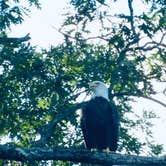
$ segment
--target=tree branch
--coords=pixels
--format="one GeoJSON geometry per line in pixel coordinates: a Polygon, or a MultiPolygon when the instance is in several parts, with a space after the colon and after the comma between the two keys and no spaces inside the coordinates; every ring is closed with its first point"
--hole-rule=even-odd
{"type": "Polygon", "coordinates": [[[128,4],[130,13],[130,19],[131,17],[130,22],[131,28],[134,36],[136,36],[136,33],[134,25],[134,13],[132,5],[133,0],[128,0],[128,4]]]}
{"type": "Polygon", "coordinates": [[[146,99],[152,100],[153,101],[161,105],[166,108],[166,104],[154,98],[146,96],[140,96],[146,99]]]}
{"type": "Polygon", "coordinates": [[[166,164],[166,158],[148,157],[139,156],[131,155],[124,155],[116,153],[93,152],[83,149],[61,148],[57,147],[51,148],[41,147],[43,148],[24,148],[16,146],[14,146],[0,145],[0,159],[10,160],[21,161],[37,161],[46,160],[44,161],[51,160],[57,160],[68,161],[85,163],[98,164],[111,164],[126,165],[139,166],[137,165],[146,166],[165,166],[166,164]]]}
{"type": "Polygon", "coordinates": [[[10,37],[0,37],[0,44],[14,43],[19,43],[27,41],[31,38],[30,37],[29,34],[30,36],[29,32],[26,36],[18,38],[10,37]]]}
{"type": "Polygon", "coordinates": [[[117,97],[122,96],[128,96],[139,97],[147,99],[157,103],[161,105],[166,108],[166,104],[161,101],[158,100],[149,96],[142,95],[142,94],[138,92],[138,94],[136,93],[132,93],[128,92],[124,93],[117,92],[119,93],[116,93],[113,95],[117,97]]]}
{"type": "Polygon", "coordinates": [[[161,38],[159,42],[154,41],[145,43],[144,45],[132,48],[127,49],[130,51],[135,50],[147,51],[150,51],[154,49],[158,49],[158,48],[162,47],[166,48],[166,44],[163,43],[164,39],[166,35],[166,33],[164,33],[161,38]]]}

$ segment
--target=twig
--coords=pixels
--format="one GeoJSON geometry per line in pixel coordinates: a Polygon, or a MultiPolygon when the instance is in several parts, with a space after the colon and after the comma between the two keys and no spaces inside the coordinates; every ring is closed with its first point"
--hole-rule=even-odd
{"type": "Polygon", "coordinates": [[[166,33],[164,33],[161,38],[159,42],[154,41],[145,43],[144,45],[133,48],[129,48],[129,50],[139,50],[146,51],[150,51],[154,49],[159,48],[159,46],[164,47],[166,48],[166,44],[163,43],[164,39],[166,35],[166,33]],[[152,45],[154,46],[149,46],[152,45]]]}

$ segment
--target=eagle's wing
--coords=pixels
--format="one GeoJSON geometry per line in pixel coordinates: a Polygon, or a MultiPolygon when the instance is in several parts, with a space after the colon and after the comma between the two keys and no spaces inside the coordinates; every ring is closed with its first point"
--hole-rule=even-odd
{"type": "Polygon", "coordinates": [[[110,133],[111,137],[110,147],[109,147],[111,151],[116,151],[117,149],[118,143],[119,127],[119,116],[117,108],[114,103],[111,102],[109,108],[111,111],[110,111],[112,115],[112,122],[110,124],[111,129],[110,133]]]}

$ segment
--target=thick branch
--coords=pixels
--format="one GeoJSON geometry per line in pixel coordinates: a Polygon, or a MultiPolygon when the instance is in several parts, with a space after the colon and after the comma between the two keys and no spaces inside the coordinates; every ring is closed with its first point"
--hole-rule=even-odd
{"type": "Polygon", "coordinates": [[[139,165],[144,166],[165,166],[166,164],[166,158],[148,157],[129,155],[125,155],[113,153],[93,152],[86,150],[81,149],[61,148],[48,148],[44,147],[40,148],[25,148],[9,146],[4,145],[0,145],[0,159],[14,160],[17,161],[32,161],[37,160],[35,161],[48,160],[56,160],[69,161],[85,163],[98,164],[106,164],[131,165],[135,166],[139,165]]]}
{"type": "Polygon", "coordinates": [[[27,41],[30,39],[29,32],[26,36],[18,38],[10,37],[0,37],[0,44],[14,43],[19,43],[27,41]]]}

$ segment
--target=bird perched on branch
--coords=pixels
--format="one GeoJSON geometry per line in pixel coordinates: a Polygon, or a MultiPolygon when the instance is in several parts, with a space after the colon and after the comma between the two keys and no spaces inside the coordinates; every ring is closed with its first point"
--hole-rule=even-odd
{"type": "Polygon", "coordinates": [[[116,107],[113,103],[109,101],[108,92],[108,90],[106,86],[103,82],[97,81],[95,81],[91,83],[90,82],[89,86],[91,93],[92,91],[92,96],[90,100],[83,106],[82,111],[81,124],[81,128],[83,133],[85,144],[87,149],[94,150],[112,151],[116,151],[117,149],[118,133],[119,123],[118,112],[116,107]]]}

